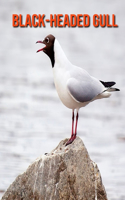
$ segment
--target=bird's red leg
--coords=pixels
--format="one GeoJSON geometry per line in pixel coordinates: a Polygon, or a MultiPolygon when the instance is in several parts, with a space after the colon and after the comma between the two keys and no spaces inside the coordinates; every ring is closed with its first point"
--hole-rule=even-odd
{"type": "Polygon", "coordinates": [[[76,138],[77,132],[77,128],[78,120],[79,114],[78,116],[78,112],[77,110],[76,121],[75,130],[74,139],[76,138]]]}
{"type": "Polygon", "coordinates": [[[72,143],[72,138],[74,134],[74,110],[72,110],[72,128],[71,137],[66,144],[66,146],[71,143],[72,143]]]}
{"type": "Polygon", "coordinates": [[[72,127],[71,138],[73,136],[74,132],[74,110],[72,110],[72,127]]]}
{"type": "Polygon", "coordinates": [[[66,144],[66,146],[72,143],[76,137],[77,133],[77,129],[78,119],[78,110],[77,112],[76,119],[75,132],[75,134],[73,130],[74,128],[74,111],[73,109],[72,118],[72,132],[71,137],[66,144]]]}
{"type": "Polygon", "coordinates": [[[76,121],[75,128],[75,132],[71,138],[71,144],[75,139],[77,134],[77,130],[78,120],[79,114],[78,116],[78,112],[77,110],[76,121]]]}

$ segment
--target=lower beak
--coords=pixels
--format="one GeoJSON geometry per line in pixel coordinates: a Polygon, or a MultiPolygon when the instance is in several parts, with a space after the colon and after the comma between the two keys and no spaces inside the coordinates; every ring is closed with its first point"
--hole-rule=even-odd
{"type": "MultiPolygon", "coordinates": [[[[47,46],[44,46],[44,47],[38,50],[37,52],[43,51],[43,49],[47,46]]],[[[40,43],[45,44],[41,41],[37,41],[36,43],[40,43]]]]}

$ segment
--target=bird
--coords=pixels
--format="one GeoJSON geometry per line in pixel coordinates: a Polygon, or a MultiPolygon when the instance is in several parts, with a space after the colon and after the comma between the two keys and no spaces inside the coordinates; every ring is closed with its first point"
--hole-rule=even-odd
{"type": "Polygon", "coordinates": [[[79,109],[86,106],[87,105],[95,100],[110,97],[112,91],[121,91],[117,88],[111,87],[116,84],[114,81],[105,82],[97,79],[89,74],[87,71],[82,68],[79,67],[74,65],[69,61],[64,52],[56,37],[51,34],[50,34],[45,37],[43,41],[38,41],[35,43],[40,43],[44,44],[44,47],[38,50],[37,52],[43,51],[50,59],[52,67],[54,82],[58,95],[63,104],[70,109],[72,109],[72,121],[71,136],[67,142],[66,141],[66,146],[72,143],[75,139],[77,135],[77,129],[79,114],[79,109]],[[74,118],[76,119],[74,124],[74,118]],[[73,113],[76,112],[76,115],[73,113]]]}

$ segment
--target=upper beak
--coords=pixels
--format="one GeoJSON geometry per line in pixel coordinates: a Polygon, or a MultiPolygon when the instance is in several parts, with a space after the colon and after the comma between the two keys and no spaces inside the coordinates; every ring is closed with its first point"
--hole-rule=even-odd
{"type": "MultiPolygon", "coordinates": [[[[38,50],[37,52],[43,51],[43,49],[47,46],[44,46],[44,47],[38,50]]],[[[35,43],[40,43],[44,44],[43,41],[38,41],[35,43]]]]}

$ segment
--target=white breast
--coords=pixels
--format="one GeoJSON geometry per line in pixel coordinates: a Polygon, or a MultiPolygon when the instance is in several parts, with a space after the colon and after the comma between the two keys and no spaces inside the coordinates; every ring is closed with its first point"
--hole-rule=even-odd
{"type": "Polygon", "coordinates": [[[74,68],[73,67],[73,66],[69,61],[65,55],[60,45],[56,39],[55,40],[54,46],[55,58],[55,64],[53,68],[53,73],[55,86],[60,99],[65,106],[71,109],[75,109],[84,106],[84,104],[82,103],[80,103],[74,100],[69,93],[68,89],[67,88],[67,81],[70,77],[70,69],[74,68]]]}

